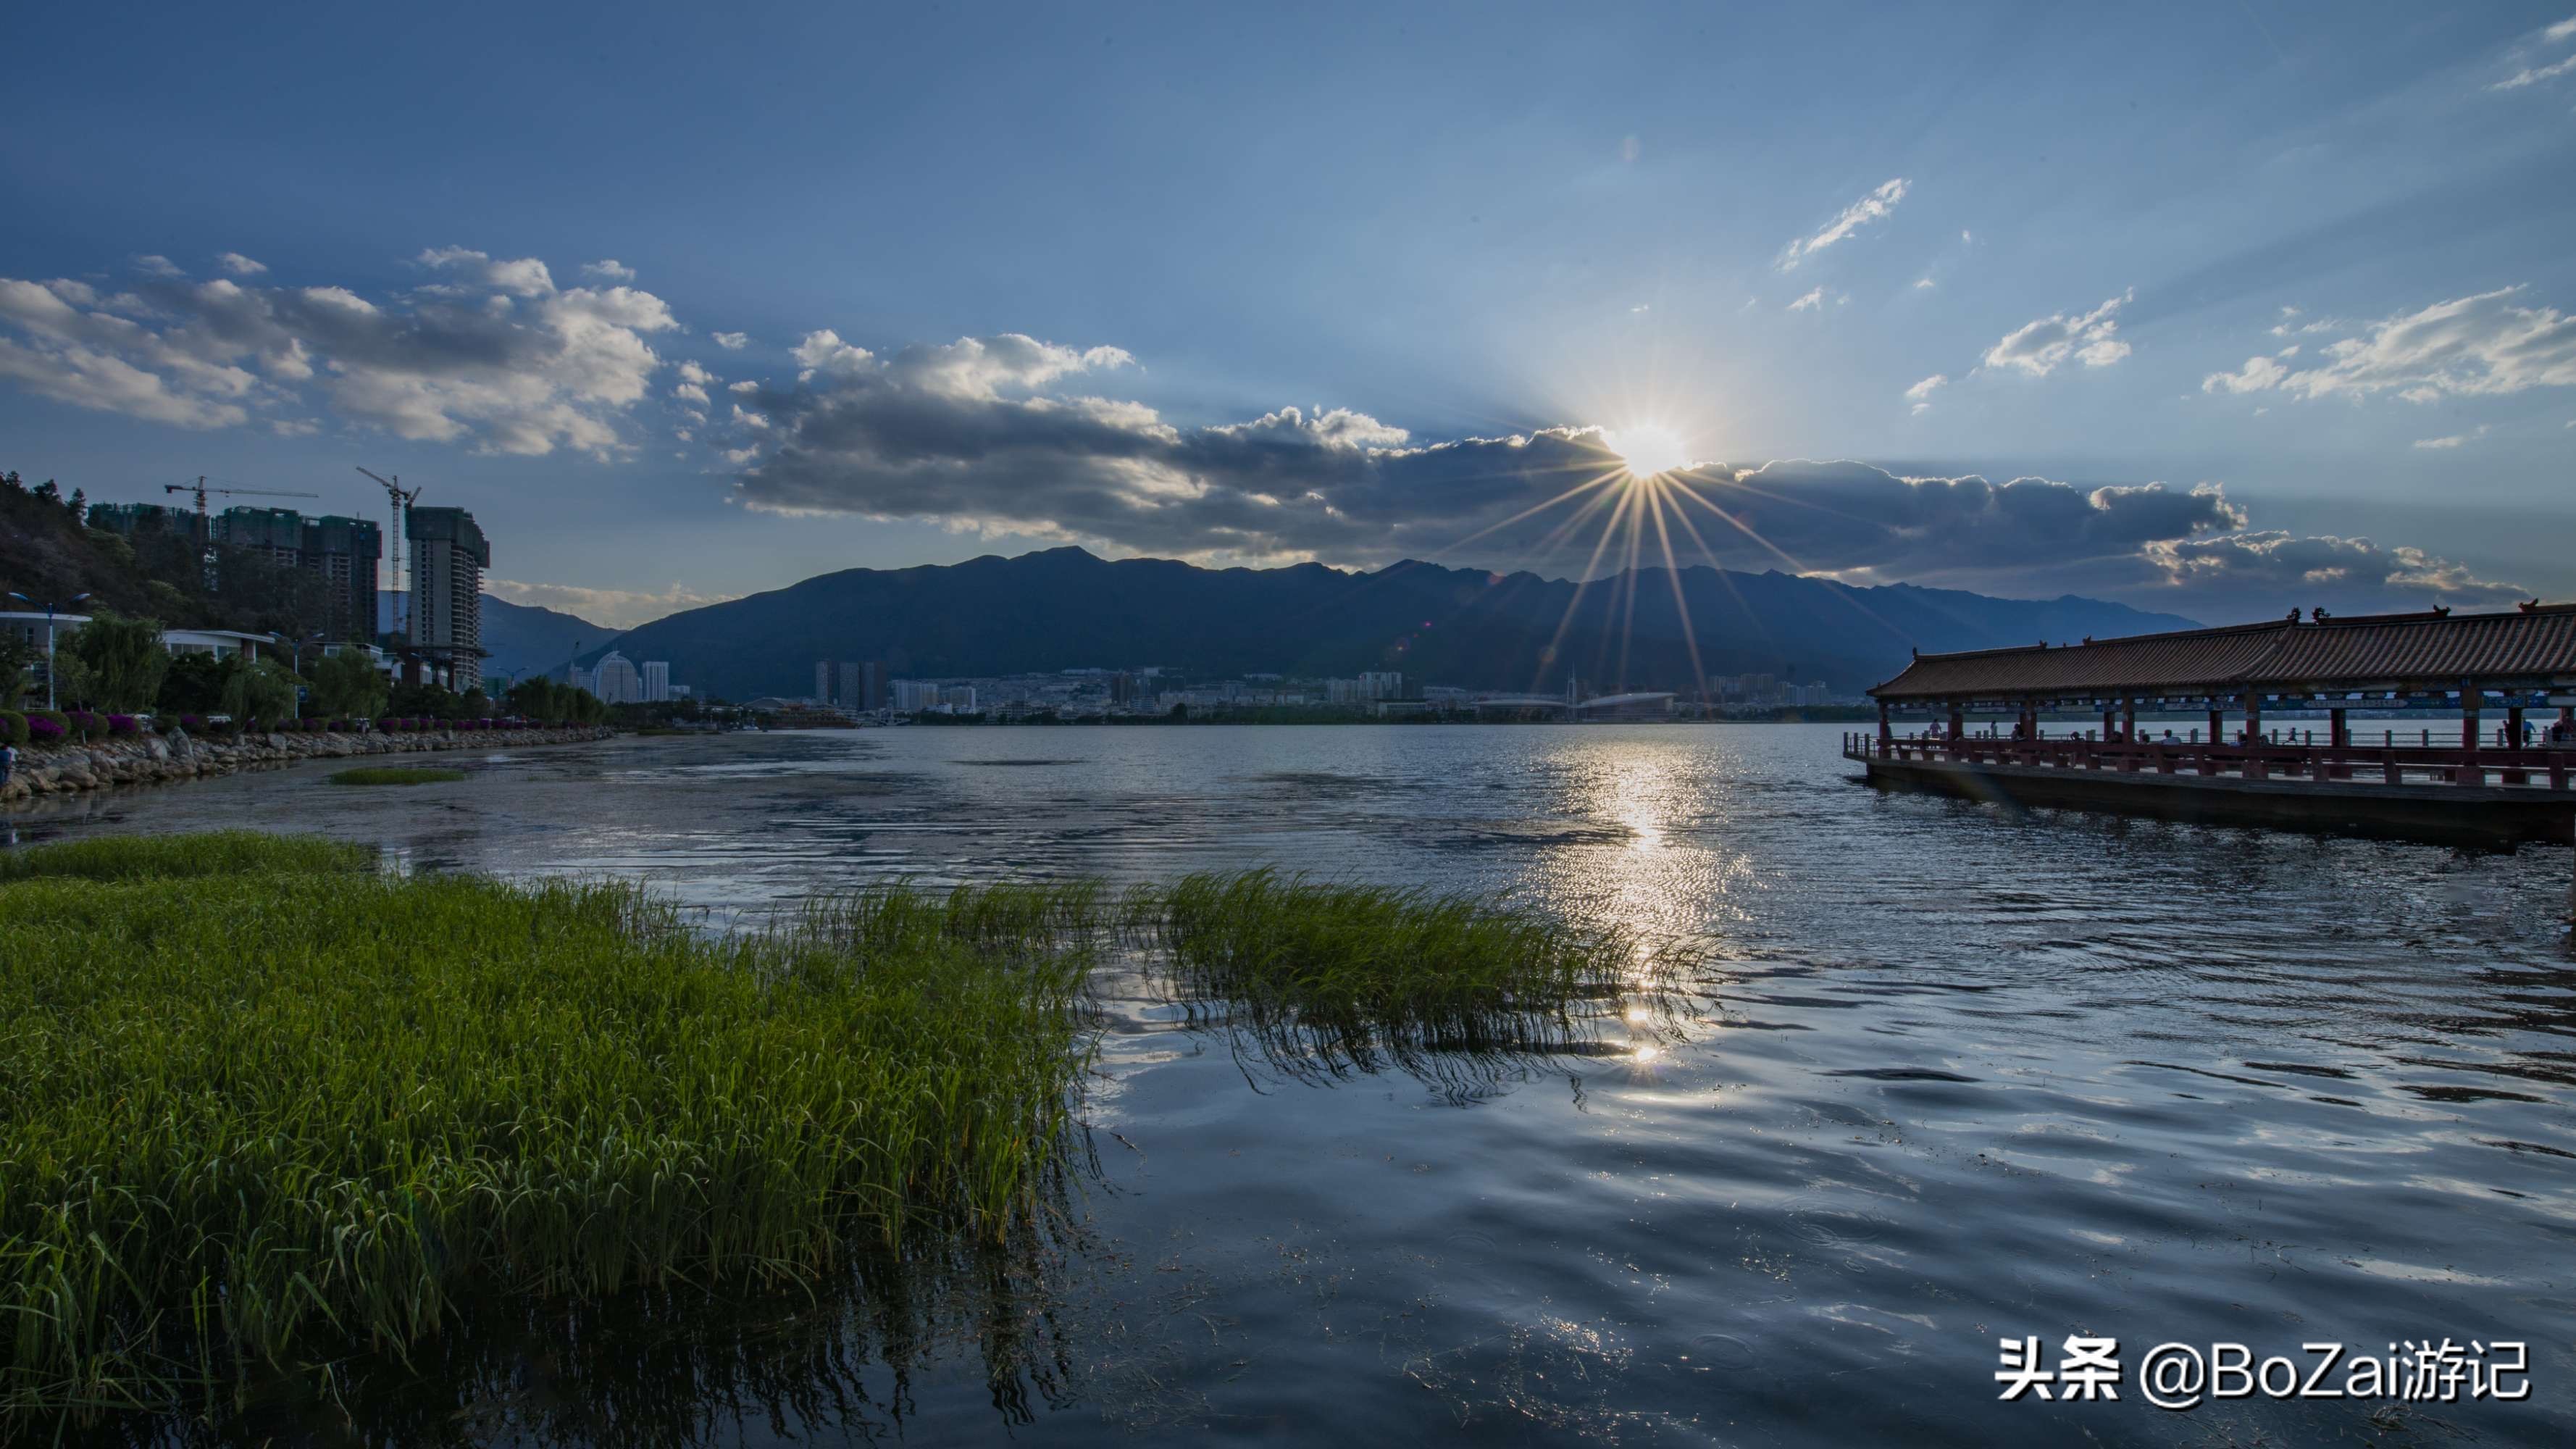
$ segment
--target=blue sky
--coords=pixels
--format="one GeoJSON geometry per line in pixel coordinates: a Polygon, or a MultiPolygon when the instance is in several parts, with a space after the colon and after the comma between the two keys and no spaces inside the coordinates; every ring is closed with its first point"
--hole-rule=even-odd
{"type": "Polygon", "coordinates": [[[13,221],[0,245],[0,465],[122,500],[198,474],[380,512],[359,463],[473,509],[495,540],[498,591],[619,623],[848,566],[942,562],[1077,539],[1105,552],[1373,566],[1401,553],[1568,575],[1625,562],[1621,532],[1722,561],[2031,594],[2082,591],[2217,620],[2304,602],[2350,608],[2576,597],[2576,64],[2576,7],[2247,3],[2201,6],[1379,7],[1058,7],[731,13],[716,7],[167,10],[53,7],[13,21],[13,119],[0,144],[13,221]],[[1699,466],[1631,500],[1599,433],[1668,428],[1699,466]]]}

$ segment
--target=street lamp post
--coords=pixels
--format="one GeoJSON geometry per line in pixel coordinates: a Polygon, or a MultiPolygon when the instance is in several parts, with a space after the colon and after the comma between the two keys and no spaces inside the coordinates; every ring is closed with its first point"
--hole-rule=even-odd
{"type": "Polygon", "coordinates": [[[269,636],[273,642],[289,647],[291,651],[292,667],[299,676],[301,671],[301,649],[307,645],[327,641],[329,636],[325,633],[318,632],[299,640],[289,638],[281,633],[272,631],[269,636]]]}
{"type": "Polygon", "coordinates": [[[52,712],[57,706],[55,671],[55,632],[54,620],[57,609],[76,607],[92,596],[87,592],[78,594],[59,605],[51,601],[40,603],[19,592],[11,591],[9,597],[44,610],[46,615],[47,671],[47,709],[52,712]]]}
{"type": "Polygon", "coordinates": [[[301,639],[291,639],[279,632],[271,631],[269,636],[273,642],[289,647],[291,652],[291,670],[295,674],[298,710],[300,718],[302,705],[307,701],[310,692],[301,675],[301,649],[308,644],[326,641],[328,637],[326,633],[319,632],[301,639]]]}

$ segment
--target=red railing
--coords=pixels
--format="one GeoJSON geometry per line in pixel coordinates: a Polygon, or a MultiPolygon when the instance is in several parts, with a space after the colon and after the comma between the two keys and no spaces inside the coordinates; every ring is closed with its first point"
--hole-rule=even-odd
{"type": "Polygon", "coordinates": [[[2567,792],[2576,773],[2576,748],[2518,748],[2501,745],[2477,749],[2414,745],[2216,744],[2159,740],[2105,741],[2079,737],[2032,740],[1971,736],[1956,739],[1897,736],[1883,741],[1872,731],[1846,733],[1842,754],[1848,759],[1956,763],[2174,775],[2225,776],[2250,780],[2299,780],[2401,784],[2498,785],[2567,792]]]}

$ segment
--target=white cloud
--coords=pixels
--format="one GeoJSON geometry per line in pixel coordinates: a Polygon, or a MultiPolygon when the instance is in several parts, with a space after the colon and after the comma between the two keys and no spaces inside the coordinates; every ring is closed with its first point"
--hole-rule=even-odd
{"type": "Polygon", "coordinates": [[[804,368],[799,381],[809,381],[818,373],[859,373],[876,366],[874,355],[865,349],[846,343],[832,329],[821,329],[808,334],[793,351],[792,355],[804,368]]]}
{"type": "Polygon", "coordinates": [[[1811,290],[1788,304],[1787,311],[1817,310],[1821,305],[1823,294],[1822,287],[1811,290]]]}
{"type": "Polygon", "coordinates": [[[1805,259],[1841,241],[1866,224],[1886,218],[1908,192],[1910,183],[1906,178],[1895,178],[1886,182],[1846,208],[1814,235],[1791,243],[1784,251],[1777,265],[1783,270],[1792,269],[1805,259]]]}
{"type": "Polygon", "coordinates": [[[483,582],[484,590],[511,603],[559,610],[612,628],[629,629],[681,610],[728,601],[738,595],[702,592],[675,583],[661,591],[602,589],[537,582],[527,582],[487,577],[483,582]]]}
{"type": "Polygon", "coordinates": [[[271,421],[269,425],[272,432],[280,437],[311,436],[319,432],[320,424],[314,419],[280,419],[271,421]]]}
{"type": "Polygon", "coordinates": [[[728,390],[738,394],[746,394],[758,391],[760,385],[757,381],[745,379],[731,384],[728,390]]]}
{"type": "Polygon", "coordinates": [[[85,284],[42,284],[0,278],[0,374],[43,396],[128,416],[198,429],[240,426],[272,412],[263,424],[292,433],[319,426],[301,413],[325,403],[342,420],[414,440],[468,442],[481,451],[536,455],[567,447],[606,457],[624,450],[614,418],[645,395],[648,378],[662,364],[645,337],[678,326],[661,299],[626,288],[557,290],[542,262],[450,248],[420,257],[441,280],[393,299],[371,300],[341,286],[256,287],[225,278],[190,284],[165,262],[134,292],[103,297],[85,284]]]}
{"type": "Polygon", "coordinates": [[[585,275],[596,279],[614,282],[631,282],[637,278],[636,271],[614,259],[604,259],[582,265],[582,270],[585,275]]]}
{"type": "Polygon", "coordinates": [[[262,274],[270,270],[267,266],[240,253],[230,251],[219,254],[217,261],[222,269],[234,276],[244,277],[262,274]]]}
{"type": "MultiPolygon", "coordinates": [[[[2526,64],[2513,75],[2490,85],[2490,90],[2509,91],[2530,87],[2576,72],[2576,54],[2554,62],[2537,66],[2526,64]]],[[[2514,48],[2522,55],[2529,56],[2533,51],[2576,40],[2576,16],[2550,25],[2514,48]]]]}
{"type": "Polygon", "coordinates": [[[1904,396],[1913,405],[1912,412],[1919,413],[1929,410],[1931,395],[1948,382],[1945,374],[1934,374],[1923,379],[1906,389],[1904,396]]]}
{"type": "Polygon", "coordinates": [[[171,262],[167,257],[155,254],[147,254],[134,258],[135,266],[148,275],[163,278],[177,278],[185,275],[184,271],[171,262]]]}
{"type": "Polygon", "coordinates": [[[2238,394],[2260,391],[2276,387],[2289,371],[2284,360],[2296,354],[2300,349],[2294,346],[2274,356],[2256,356],[2248,358],[2239,372],[2210,374],[2202,381],[2202,392],[2207,393],[2224,392],[2238,394]]]}
{"type": "Polygon", "coordinates": [[[1916,280],[1912,283],[1913,289],[1932,289],[1937,284],[1931,277],[1923,277],[1916,280]]]}
{"type": "Polygon", "coordinates": [[[2303,369],[2257,369],[2253,360],[2240,375],[2214,374],[2203,383],[2204,391],[2250,392],[2273,387],[2307,399],[2339,394],[2360,397],[2389,390],[2419,404],[2450,395],[2502,395],[2539,387],[2576,386],[2576,320],[2551,308],[2519,306],[2513,301],[2523,289],[2514,287],[2443,302],[2369,325],[2363,335],[2339,340],[2322,348],[2320,365],[2303,369]]]}
{"type": "Polygon", "coordinates": [[[2516,90],[2549,81],[2576,71],[2576,56],[2572,56],[2541,67],[2526,67],[2504,80],[2493,83],[2490,88],[2496,90],[2516,90]]]}
{"type": "Polygon", "coordinates": [[[717,332],[712,334],[712,339],[721,347],[727,350],[740,350],[746,346],[748,341],[747,334],[740,332],[717,332]]]}
{"type": "Polygon", "coordinates": [[[512,296],[535,297],[550,294],[555,290],[548,267],[541,260],[530,258],[496,261],[484,252],[454,246],[424,250],[415,260],[416,264],[435,270],[452,273],[512,296]]]}
{"type": "Polygon", "coordinates": [[[2420,450],[2449,450],[2456,449],[2486,436],[2490,429],[2485,425],[2481,425],[2467,433],[2415,440],[2412,446],[2420,450]]]}
{"type": "Polygon", "coordinates": [[[2045,376],[2072,358],[2091,368],[2109,366],[2131,354],[2130,344],[2117,338],[2114,313],[2135,294],[2131,291],[2110,299],[2088,313],[2072,316],[2061,313],[2035,320],[2008,334],[1985,354],[1984,366],[2016,368],[2033,376],[2045,376]]]}

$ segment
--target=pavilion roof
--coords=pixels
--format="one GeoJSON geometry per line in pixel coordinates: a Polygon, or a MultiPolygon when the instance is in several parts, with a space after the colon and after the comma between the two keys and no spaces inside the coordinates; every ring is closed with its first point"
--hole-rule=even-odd
{"type": "Polygon", "coordinates": [[[2549,688],[2576,685],[2576,604],[2539,605],[2536,601],[2509,612],[2455,615],[2446,610],[2409,614],[2298,618],[2096,641],[1917,656],[1902,673],[1868,692],[1882,701],[2110,698],[2231,693],[2250,689],[2273,693],[2315,693],[2458,688],[2465,679],[2485,688],[2549,688]]]}

